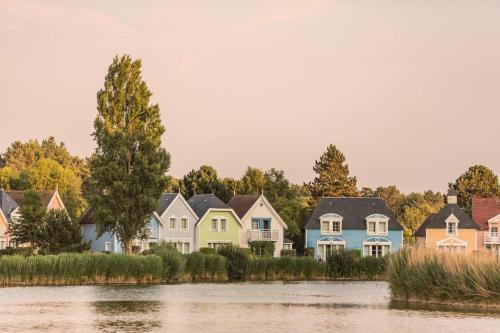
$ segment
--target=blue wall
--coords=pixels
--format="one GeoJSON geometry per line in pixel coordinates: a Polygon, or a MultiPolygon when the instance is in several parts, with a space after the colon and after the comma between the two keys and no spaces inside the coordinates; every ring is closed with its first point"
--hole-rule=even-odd
{"type": "MultiPolygon", "coordinates": [[[[90,250],[94,252],[103,252],[105,249],[105,243],[110,241],[111,245],[111,252],[117,253],[121,253],[124,251],[123,248],[122,243],[118,241],[114,235],[109,232],[104,233],[104,234],[96,240],[96,224],[81,224],[82,241],[86,243],[90,242],[90,250]]],[[[158,235],[161,235],[161,225],[158,221],[154,215],[151,218],[149,226],[151,228],[155,227],[158,231],[158,235]]],[[[158,242],[158,237],[156,238],[151,238],[147,241],[152,242],[158,242]]]]}
{"type": "Polygon", "coordinates": [[[315,250],[315,256],[318,254],[317,249],[317,241],[323,238],[327,237],[331,237],[343,239],[346,243],[346,248],[351,249],[359,249],[363,254],[363,242],[370,238],[385,238],[392,242],[391,247],[391,252],[395,252],[399,250],[402,246],[403,236],[403,230],[389,230],[389,234],[385,236],[381,236],[367,235],[367,230],[342,230],[342,234],[333,236],[327,235],[321,235],[320,230],[318,229],[306,229],[307,234],[306,237],[306,247],[313,247],[315,250]]]}

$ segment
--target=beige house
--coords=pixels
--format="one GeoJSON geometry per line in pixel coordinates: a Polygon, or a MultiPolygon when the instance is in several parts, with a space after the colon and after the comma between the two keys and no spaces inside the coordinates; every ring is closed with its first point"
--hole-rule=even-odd
{"type": "MultiPolygon", "coordinates": [[[[4,249],[9,246],[13,246],[13,244],[8,233],[8,224],[19,216],[19,209],[23,202],[25,191],[8,191],[0,190],[0,250],[4,249]]],[[[37,191],[41,198],[43,204],[48,210],[59,209],[65,209],[63,202],[59,194],[58,190],[54,190],[50,191],[37,191]]]]}
{"type": "Polygon", "coordinates": [[[471,253],[480,249],[479,239],[480,227],[457,205],[457,193],[454,191],[450,191],[447,196],[447,204],[437,213],[429,215],[424,222],[415,233],[417,240],[417,244],[433,249],[456,253],[471,253]]]}
{"type": "Polygon", "coordinates": [[[275,246],[274,256],[280,256],[281,250],[284,249],[284,231],[288,229],[286,224],[265,197],[264,195],[238,195],[231,199],[228,204],[236,213],[242,222],[243,226],[240,238],[240,246],[246,248],[254,241],[270,241],[274,242],[275,246]]]}

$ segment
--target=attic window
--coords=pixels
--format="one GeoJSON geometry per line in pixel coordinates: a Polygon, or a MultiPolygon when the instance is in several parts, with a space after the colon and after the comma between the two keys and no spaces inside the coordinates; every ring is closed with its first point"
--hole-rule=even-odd
{"type": "Polygon", "coordinates": [[[447,232],[449,236],[456,236],[457,234],[457,222],[448,222],[447,225],[447,232]]]}

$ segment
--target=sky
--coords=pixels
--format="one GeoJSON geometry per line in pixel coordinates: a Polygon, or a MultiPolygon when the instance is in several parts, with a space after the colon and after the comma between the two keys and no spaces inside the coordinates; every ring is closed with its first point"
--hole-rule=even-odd
{"type": "Polygon", "coordinates": [[[42,139],[52,135],[66,144],[72,153],[83,157],[91,154],[95,146],[91,136],[96,112],[96,92],[102,88],[107,68],[115,55],[127,54],[142,59],[144,79],[153,93],[152,102],[159,104],[166,131],[162,141],[173,159],[169,174],[178,177],[204,164],[215,166],[221,177],[240,177],[247,166],[282,169],[290,180],[299,184],[314,179],[313,165],[329,144],[334,144],[345,154],[351,173],[358,178],[358,187],[397,185],[403,192],[430,190],[442,191],[471,165],[484,164],[500,175],[500,0],[366,0],[324,1],[320,0],[134,1],[22,1],[1,0],[0,7],[0,151],[4,151],[14,140],[42,139]]]}

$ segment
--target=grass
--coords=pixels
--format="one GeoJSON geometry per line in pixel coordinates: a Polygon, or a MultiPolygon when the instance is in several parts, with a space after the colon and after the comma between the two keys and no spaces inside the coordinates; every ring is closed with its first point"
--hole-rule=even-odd
{"type": "Polygon", "coordinates": [[[283,257],[259,257],[251,259],[248,264],[246,278],[249,280],[313,280],[324,279],[328,277],[326,264],[318,261],[311,257],[299,257],[285,256],[283,257]]]}
{"type": "Polygon", "coordinates": [[[483,252],[466,255],[458,255],[422,249],[405,249],[390,257],[388,265],[388,278],[392,294],[395,299],[446,304],[500,304],[500,258],[483,252]]]}

